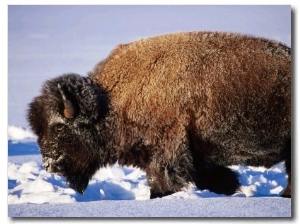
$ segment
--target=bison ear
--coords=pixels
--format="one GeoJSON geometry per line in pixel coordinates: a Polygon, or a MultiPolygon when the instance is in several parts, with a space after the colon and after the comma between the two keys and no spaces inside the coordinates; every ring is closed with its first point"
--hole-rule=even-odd
{"type": "Polygon", "coordinates": [[[74,106],[71,101],[67,98],[66,94],[61,87],[59,83],[57,86],[62,97],[63,102],[64,106],[64,108],[63,112],[64,116],[68,119],[73,118],[75,115],[75,110],[74,106]]]}

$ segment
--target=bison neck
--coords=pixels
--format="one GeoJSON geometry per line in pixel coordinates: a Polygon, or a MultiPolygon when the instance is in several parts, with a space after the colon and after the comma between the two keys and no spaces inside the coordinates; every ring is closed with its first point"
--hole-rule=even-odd
{"type": "Polygon", "coordinates": [[[106,131],[102,134],[105,146],[103,150],[103,156],[100,152],[100,157],[103,165],[111,165],[118,161],[119,164],[129,166],[131,165],[143,169],[145,169],[149,163],[152,157],[151,150],[152,152],[152,147],[146,145],[141,137],[135,133],[132,132],[132,127],[122,120],[120,118],[112,109],[103,123],[105,127],[104,130],[106,131]]]}

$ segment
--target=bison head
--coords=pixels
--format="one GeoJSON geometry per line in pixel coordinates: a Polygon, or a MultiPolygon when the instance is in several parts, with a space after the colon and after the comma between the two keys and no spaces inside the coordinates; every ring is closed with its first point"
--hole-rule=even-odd
{"type": "Polygon", "coordinates": [[[98,85],[94,83],[91,79],[74,74],[67,74],[45,82],[43,86],[41,95],[37,97],[30,103],[28,113],[28,120],[31,127],[34,132],[38,137],[37,141],[43,158],[43,165],[46,170],[66,177],[66,181],[69,183],[70,187],[79,192],[83,193],[88,184],[89,180],[96,171],[101,165],[101,148],[104,145],[101,130],[101,124],[108,111],[108,100],[107,95],[103,89],[98,85]]]}

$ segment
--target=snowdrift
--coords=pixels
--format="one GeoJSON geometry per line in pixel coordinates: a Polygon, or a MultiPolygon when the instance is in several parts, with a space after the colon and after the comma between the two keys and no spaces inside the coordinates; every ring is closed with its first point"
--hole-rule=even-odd
{"type": "Polygon", "coordinates": [[[36,137],[28,130],[12,126],[8,128],[8,216],[13,217],[291,217],[291,200],[278,197],[287,184],[287,179],[282,162],[268,169],[261,167],[247,167],[238,165],[229,167],[238,173],[242,184],[241,191],[231,196],[219,195],[207,190],[201,191],[192,185],[187,189],[160,199],[149,200],[150,192],[144,172],[138,168],[132,167],[122,167],[117,164],[111,167],[101,168],[93,177],[84,195],[79,194],[67,186],[64,177],[48,173],[42,168],[42,158],[36,143],[36,137]]]}

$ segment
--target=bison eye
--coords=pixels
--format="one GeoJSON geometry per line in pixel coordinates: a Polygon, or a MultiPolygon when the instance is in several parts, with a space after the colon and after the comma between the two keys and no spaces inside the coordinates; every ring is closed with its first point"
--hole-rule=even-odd
{"type": "Polygon", "coordinates": [[[55,134],[59,134],[63,132],[64,132],[65,126],[64,124],[59,123],[54,125],[53,124],[52,130],[54,133],[55,134]]]}

